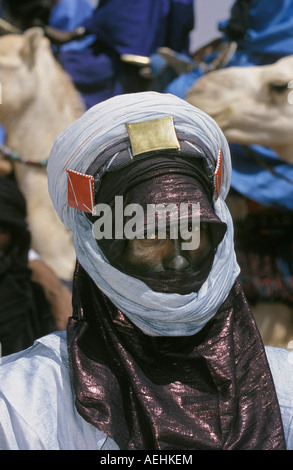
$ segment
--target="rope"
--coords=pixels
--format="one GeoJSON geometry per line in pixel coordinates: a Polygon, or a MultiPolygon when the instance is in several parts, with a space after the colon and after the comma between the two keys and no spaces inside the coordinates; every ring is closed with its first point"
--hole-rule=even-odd
{"type": "Polygon", "coordinates": [[[28,159],[28,158],[22,156],[17,152],[4,145],[0,145],[0,155],[1,153],[3,159],[6,159],[12,162],[19,162],[28,165],[39,167],[46,167],[48,162],[48,159],[43,159],[38,162],[33,161],[28,159]]]}

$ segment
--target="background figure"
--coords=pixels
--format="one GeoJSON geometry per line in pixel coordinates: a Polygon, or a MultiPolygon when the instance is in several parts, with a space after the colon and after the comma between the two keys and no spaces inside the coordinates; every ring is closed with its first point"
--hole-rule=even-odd
{"type": "Polygon", "coordinates": [[[46,28],[47,35],[55,43],[61,45],[78,37],[83,39],[86,35],[96,35],[96,41],[81,52],[61,48],[59,58],[64,68],[71,76],[77,88],[81,93],[88,108],[101,101],[118,94],[145,90],[150,86],[150,82],[139,75],[137,66],[121,61],[122,54],[134,54],[148,57],[156,51],[158,47],[167,46],[178,52],[189,53],[189,34],[194,25],[194,0],[132,0],[101,0],[90,18],[80,22],[80,28],[67,35],[60,35],[60,31],[50,28],[46,28]]]}
{"type": "MultiPolygon", "coordinates": [[[[164,90],[184,99],[191,86],[202,76],[217,68],[236,66],[265,65],[275,62],[282,57],[292,54],[293,46],[293,0],[276,0],[269,4],[264,0],[237,0],[232,7],[230,18],[219,24],[220,37],[197,53],[192,69],[189,62],[189,73],[183,73],[169,84],[164,90]]],[[[287,210],[293,208],[292,185],[288,180],[293,181],[293,166],[281,161],[273,150],[257,145],[251,145],[247,147],[234,143],[230,145],[232,156],[233,173],[231,187],[246,196],[261,204],[287,210]],[[257,184],[258,180],[262,180],[262,185],[257,184]]]]}
{"type": "MultiPolygon", "coordinates": [[[[81,94],[87,108],[112,96],[123,93],[142,91],[153,87],[153,81],[148,77],[142,77],[137,66],[121,60],[121,55],[130,54],[148,57],[155,53],[158,47],[165,46],[186,55],[189,53],[189,34],[194,26],[194,0],[127,0],[100,0],[96,8],[87,0],[27,0],[22,2],[14,0],[10,2],[2,2],[2,16],[22,30],[35,26],[44,27],[48,37],[51,39],[56,56],[73,80],[76,87],[81,94]]],[[[175,71],[169,67],[167,81],[172,80],[176,75],[175,71]]]]}
{"type": "MultiPolygon", "coordinates": [[[[64,31],[71,31],[78,27],[80,23],[86,20],[92,16],[94,8],[88,0],[59,0],[51,10],[48,24],[52,27],[64,31]]],[[[62,51],[71,50],[79,51],[91,45],[96,39],[95,34],[91,35],[87,35],[83,38],[75,41],[74,40],[62,46],[62,51]]]]}
{"type": "Polygon", "coordinates": [[[219,23],[219,36],[208,44],[192,54],[193,66],[192,68],[186,59],[186,66],[188,63],[188,70],[170,84],[165,91],[169,91],[184,99],[187,91],[199,77],[216,68],[235,66],[263,65],[272,63],[283,57],[292,53],[293,30],[293,0],[276,0],[269,4],[264,0],[236,0],[231,9],[231,13],[229,18],[219,23]],[[223,46],[235,43],[229,54],[223,46]]]}
{"type": "Polygon", "coordinates": [[[29,260],[30,236],[26,222],[26,204],[22,195],[14,183],[8,179],[1,177],[0,182],[0,310],[0,339],[2,355],[7,355],[21,350],[31,345],[35,339],[54,330],[64,328],[71,309],[71,295],[67,289],[40,259],[29,260]]]}

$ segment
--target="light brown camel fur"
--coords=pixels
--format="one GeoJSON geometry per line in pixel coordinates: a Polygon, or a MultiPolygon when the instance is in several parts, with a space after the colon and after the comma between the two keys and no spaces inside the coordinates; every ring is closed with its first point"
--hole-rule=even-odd
{"type": "Polygon", "coordinates": [[[187,92],[185,98],[190,103],[203,110],[216,120],[230,142],[246,145],[256,144],[270,147],[284,160],[293,164],[293,55],[285,57],[270,65],[242,67],[231,67],[211,72],[197,80],[187,92]]]}
{"type": "MultiPolygon", "coordinates": [[[[0,122],[5,127],[7,135],[6,145],[31,161],[38,162],[49,157],[50,150],[57,135],[67,127],[85,111],[82,101],[71,80],[53,56],[49,41],[44,37],[41,29],[33,28],[22,34],[10,34],[0,37],[0,80],[2,87],[2,103],[0,107],[0,122]]],[[[46,167],[37,167],[20,163],[14,163],[14,170],[17,183],[27,202],[28,221],[32,236],[32,246],[45,262],[52,268],[59,278],[70,280],[74,271],[75,255],[71,235],[60,221],[56,213],[48,193],[46,167]]]]}

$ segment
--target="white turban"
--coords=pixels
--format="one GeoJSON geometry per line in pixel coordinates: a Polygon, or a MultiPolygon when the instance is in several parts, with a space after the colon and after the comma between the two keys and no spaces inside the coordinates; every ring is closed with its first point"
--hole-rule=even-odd
{"type": "Polygon", "coordinates": [[[145,333],[154,336],[183,336],[196,334],[212,318],[228,295],[239,273],[239,269],[234,252],[233,233],[233,226],[230,214],[224,201],[229,190],[231,174],[231,164],[229,146],[222,132],[213,119],[200,110],[173,95],[146,92],[118,96],[94,106],[62,133],[56,139],[49,158],[48,167],[49,192],[56,210],[61,220],[73,233],[74,244],[78,260],[97,285],[120,310],[137,326],[145,333]],[[92,234],[92,224],[83,212],[68,205],[67,181],[67,168],[84,174],[98,156],[110,146],[129,137],[125,124],[162,118],[168,116],[173,116],[176,131],[198,138],[210,151],[213,156],[215,166],[219,148],[223,155],[223,181],[219,198],[214,203],[215,212],[220,219],[227,224],[227,231],[223,240],[218,247],[210,274],[198,293],[193,293],[186,295],[156,292],[152,291],[146,284],[117,270],[106,259],[92,234]]]}

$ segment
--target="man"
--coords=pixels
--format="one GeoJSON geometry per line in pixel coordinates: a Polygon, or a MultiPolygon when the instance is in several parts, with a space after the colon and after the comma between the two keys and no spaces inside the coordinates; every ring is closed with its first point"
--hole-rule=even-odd
{"type": "Polygon", "coordinates": [[[100,0],[92,15],[85,18],[80,17],[79,26],[71,31],[61,31],[53,16],[49,25],[45,27],[45,32],[53,44],[62,46],[58,57],[64,68],[71,77],[77,89],[82,95],[86,108],[90,107],[113,96],[124,93],[143,91],[149,89],[152,85],[150,81],[140,76],[138,67],[120,58],[128,54],[148,57],[156,52],[157,48],[167,46],[177,52],[188,53],[189,49],[189,35],[194,27],[194,0],[127,0],[100,0]],[[75,41],[88,39],[93,36],[96,41],[81,50],[73,50],[63,46],[75,41]]]}
{"type": "Polygon", "coordinates": [[[56,139],[48,164],[49,190],[55,207],[63,223],[73,231],[77,260],[73,291],[73,315],[68,324],[67,332],[49,335],[39,340],[28,350],[4,360],[0,370],[1,416],[0,449],[119,449],[124,450],[275,449],[293,448],[291,421],[292,367],[288,351],[268,348],[266,352],[237,278],[239,271],[234,252],[232,220],[224,200],[229,190],[231,170],[228,144],[215,122],[205,114],[175,96],[146,92],[115,97],[92,108],[56,139]],[[154,208],[158,210],[158,217],[152,218],[154,208]]]}

